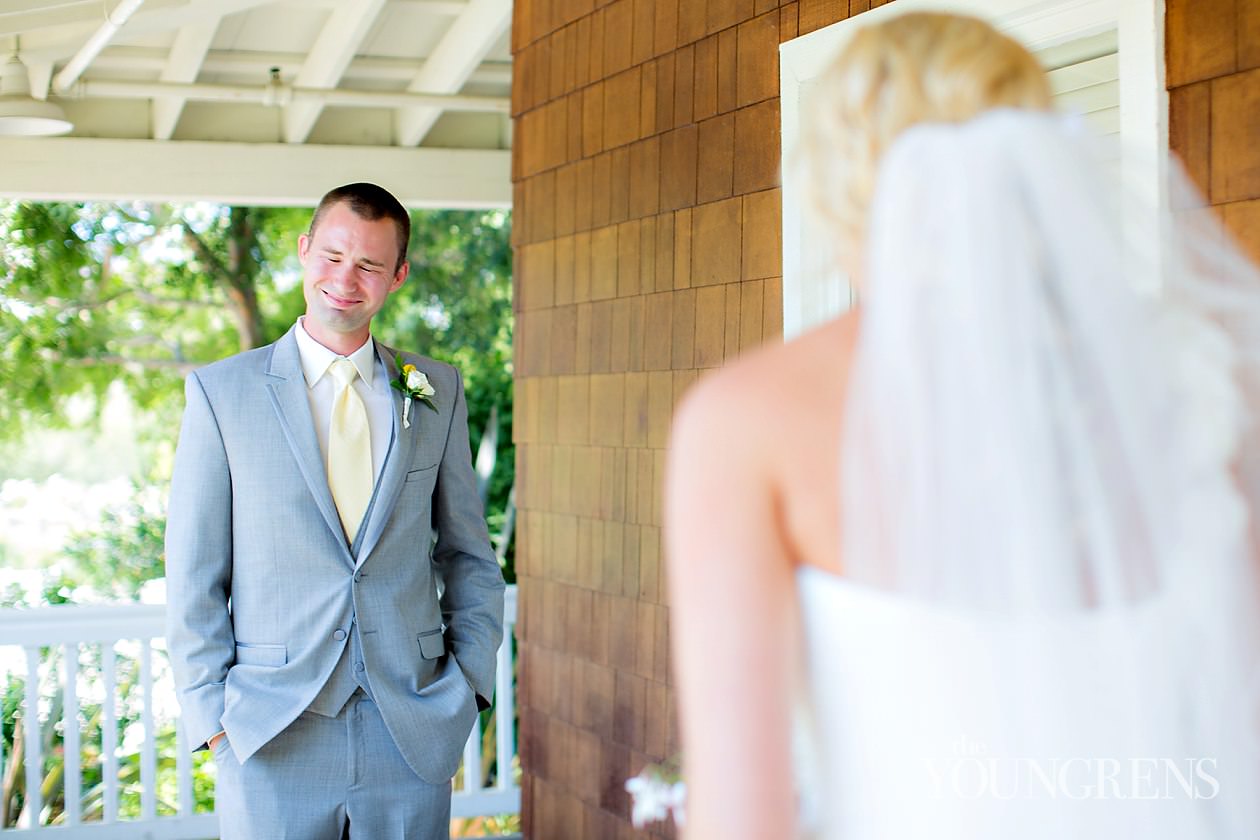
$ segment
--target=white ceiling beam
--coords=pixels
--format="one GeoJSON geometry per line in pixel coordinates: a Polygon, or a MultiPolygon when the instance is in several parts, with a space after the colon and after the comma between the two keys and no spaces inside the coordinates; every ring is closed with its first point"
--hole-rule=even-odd
{"type": "Polygon", "coordinates": [[[44,201],[137,200],[168,202],[206,201],[260,206],[314,206],[326,190],[344,183],[371,181],[386,187],[410,208],[505,208],[511,205],[510,151],[498,150],[407,149],[391,147],[224,143],[54,137],[50,138],[0,138],[0,197],[44,201]]]}
{"type": "MultiPolygon", "coordinates": [[[[299,72],[306,57],[305,53],[211,50],[206,54],[202,67],[203,72],[247,75],[265,81],[271,67],[278,67],[287,78],[299,72]]],[[[343,80],[354,79],[400,83],[413,81],[424,61],[416,59],[356,56],[343,75],[343,80]]],[[[123,46],[106,48],[92,65],[100,69],[151,72],[161,72],[167,63],[168,50],[162,48],[123,46]]],[[[512,68],[511,61],[485,61],[474,70],[468,81],[472,83],[510,85],[512,68]]],[[[24,63],[30,54],[24,48],[24,63]]]]}
{"type": "Polygon", "coordinates": [[[427,13],[448,15],[453,16],[462,13],[468,5],[469,0],[392,0],[393,4],[400,7],[409,6],[427,13]]]}
{"type": "MultiPolygon", "coordinates": [[[[80,2],[41,3],[30,0],[18,0],[11,2],[0,1],[0,36],[39,34],[41,37],[49,34],[80,41],[105,21],[108,8],[103,6],[100,0],[87,0],[80,2]]],[[[150,0],[148,5],[154,8],[169,8],[185,4],[188,0],[150,0]]]]}
{"type": "MultiPolygon", "coordinates": [[[[408,87],[410,93],[457,93],[473,72],[510,25],[512,14],[512,0],[471,0],[466,8],[454,21],[408,87]]],[[[399,112],[396,133],[397,145],[407,147],[419,145],[441,114],[441,109],[429,107],[399,112]]]]}
{"type": "Polygon", "coordinates": [[[94,0],[58,0],[54,2],[47,0],[0,0],[0,17],[22,14],[38,11],[53,11],[63,13],[75,7],[93,6],[99,10],[99,4],[94,0]]]}
{"type": "MultiPolygon", "coordinates": [[[[331,89],[336,87],[386,0],[347,0],[334,9],[309,52],[305,63],[292,83],[293,87],[309,89],[331,89]]],[[[296,102],[287,108],[284,117],[284,139],[290,143],[304,143],[324,107],[316,102],[296,102]]]]}
{"type": "MultiPolygon", "coordinates": [[[[468,4],[469,0],[389,0],[394,5],[400,7],[407,7],[424,12],[435,14],[454,15],[460,13],[468,4]]],[[[289,4],[296,5],[335,8],[346,0],[287,0],[289,4]]],[[[281,3],[286,0],[270,0],[270,2],[281,3]]]]}
{"type": "MultiPolygon", "coordinates": [[[[29,42],[33,51],[46,58],[64,58],[66,45],[72,45],[71,52],[79,45],[84,37],[99,27],[104,18],[99,2],[80,11],[78,7],[66,9],[62,13],[42,12],[0,18],[0,36],[21,34],[25,44],[27,35],[34,35],[29,42]]],[[[145,34],[170,31],[210,18],[215,19],[275,2],[275,0],[147,0],[146,5],[127,22],[127,34],[145,34]]]]}
{"type": "Polygon", "coordinates": [[[396,109],[400,108],[433,107],[448,110],[510,114],[510,97],[416,93],[334,88],[297,88],[250,85],[116,81],[100,79],[79,81],[70,92],[70,98],[83,100],[100,99],[149,99],[176,97],[200,101],[274,105],[281,101],[290,101],[297,104],[315,104],[321,107],[334,106],[396,109]]]}
{"type": "Polygon", "coordinates": [[[105,20],[95,31],[62,69],[54,79],[53,86],[58,91],[66,91],[74,84],[100,52],[143,4],[146,0],[122,0],[105,16],[105,20]]]}
{"type": "MultiPolygon", "coordinates": [[[[186,25],[180,28],[172,45],[167,62],[160,76],[161,82],[182,83],[192,83],[196,80],[219,24],[219,19],[210,19],[205,21],[186,25]]],[[[153,135],[156,140],[168,140],[172,137],[186,101],[183,97],[162,97],[154,100],[152,105],[153,135]]]]}

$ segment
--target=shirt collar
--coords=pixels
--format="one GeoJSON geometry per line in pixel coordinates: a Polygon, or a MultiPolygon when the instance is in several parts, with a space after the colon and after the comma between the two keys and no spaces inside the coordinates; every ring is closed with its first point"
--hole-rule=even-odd
{"type": "MultiPolygon", "coordinates": [[[[298,318],[295,336],[298,347],[301,366],[308,388],[313,388],[327,371],[330,364],[341,356],[327,348],[311,337],[304,327],[302,318],[298,318]]],[[[375,370],[375,349],[373,340],[370,335],[363,345],[346,357],[353,363],[367,386],[372,386],[375,370]]]]}

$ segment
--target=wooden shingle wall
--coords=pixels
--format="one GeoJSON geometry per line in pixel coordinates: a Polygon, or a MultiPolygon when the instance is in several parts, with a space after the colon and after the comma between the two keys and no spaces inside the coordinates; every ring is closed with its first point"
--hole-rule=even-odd
{"type": "Polygon", "coordinates": [[[1170,93],[1170,144],[1183,160],[1189,173],[1254,260],[1260,260],[1260,0],[1167,0],[1166,13],[1167,82],[1170,93]]]}
{"type": "Polygon", "coordinates": [[[778,45],[782,41],[870,7],[868,1],[800,0],[517,0],[513,25],[514,223],[516,298],[516,420],[519,523],[517,562],[521,596],[521,722],[524,818],[528,837],[549,840],[632,837],[624,781],[646,764],[676,752],[668,657],[668,620],[661,555],[661,483],[670,416],[677,397],[702,372],[781,334],[778,45]]]}

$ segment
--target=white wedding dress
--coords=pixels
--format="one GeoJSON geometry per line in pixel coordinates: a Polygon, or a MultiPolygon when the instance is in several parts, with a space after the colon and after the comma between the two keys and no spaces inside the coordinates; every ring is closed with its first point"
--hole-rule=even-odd
{"type": "Polygon", "coordinates": [[[1242,781],[1234,742],[1244,717],[1228,713],[1229,698],[1219,698],[1220,716],[1201,743],[1188,743],[1179,715],[1193,713],[1196,685],[1186,683],[1183,696],[1168,694],[1163,661],[1193,652],[1169,650],[1190,642],[1170,635],[1184,602],[1160,598],[1132,608],[1033,619],[972,615],[892,596],[809,567],[798,574],[807,661],[807,684],[802,713],[802,777],[810,837],[871,838],[1117,840],[1121,838],[1252,837],[1242,830],[1258,790],[1242,781]]]}
{"type": "MultiPolygon", "coordinates": [[[[1260,838],[1260,692],[1254,561],[1247,534],[1260,494],[1252,404],[1260,389],[1260,278],[1208,219],[1118,199],[1085,136],[1068,121],[1028,112],[994,111],[961,125],[923,125],[908,130],[883,157],[872,208],[860,332],[849,395],[843,466],[843,578],[807,566],[797,576],[805,659],[800,698],[798,765],[806,836],[850,840],[962,840],[1260,838]]],[[[1187,187],[1174,182],[1174,205],[1183,209],[1187,187]]]]}

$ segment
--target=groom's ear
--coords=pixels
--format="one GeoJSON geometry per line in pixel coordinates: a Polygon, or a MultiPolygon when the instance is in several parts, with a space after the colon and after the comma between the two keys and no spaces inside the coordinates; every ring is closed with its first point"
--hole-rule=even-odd
{"type": "Polygon", "coordinates": [[[299,235],[298,242],[298,257],[300,262],[304,264],[309,250],[311,240],[309,235],[305,233],[299,235]]]}
{"type": "MultiPolygon", "coordinates": [[[[393,280],[389,289],[391,293],[395,291],[403,285],[409,273],[409,263],[405,260],[399,267],[395,273],[393,280]]],[[[301,245],[301,240],[299,240],[299,248],[301,245]]]]}

